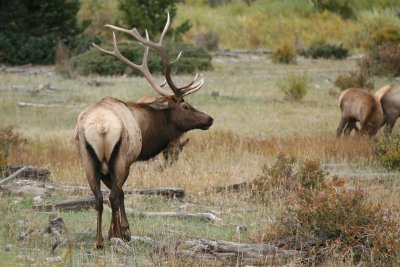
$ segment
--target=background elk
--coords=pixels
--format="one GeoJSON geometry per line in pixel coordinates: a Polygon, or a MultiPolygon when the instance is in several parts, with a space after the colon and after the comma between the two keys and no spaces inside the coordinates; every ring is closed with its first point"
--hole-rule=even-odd
{"type": "Polygon", "coordinates": [[[145,46],[144,55],[141,65],[137,65],[123,56],[118,49],[115,35],[113,31],[113,51],[107,51],[93,44],[99,51],[115,57],[132,68],[140,71],[160,96],[150,103],[132,103],[109,97],[104,98],[82,111],[78,118],[76,129],[76,142],[83,164],[87,179],[96,200],[97,224],[96,247],[103,248],[102,224],[103,198],[100,186],[100,180],[111,190],[109,198],[112,211],[111,225],[109,229],[108,238],[115,237],[130,240],[130,233],[128,221],[125,213],[123,185],[128,177],[130,166],[134,161],[147,160],[161,152],[174,140],[185,132],[195,129],[207,130],[212,124],[213,118],[195,109],[184,101],[184,97],[197,91],[202,87],[204,80],[195,78],[191,83],[182,87],[177,87],[171,78],[171,67],[180,58],[180,53],[175,61],[170,61],[163,43],[164,36],[170,25],[169,13],[167,21],[158,43],[151,42],[146,31],[146,38],[142,37],[136,28],[129,30],[109,25],[105,25],[114,30],[128,33],[145,46]],[[147,67],[147,60],[149,48],[153,49],[161,56],[165,69],[166,82],[173,93],[166,90],[154,79],[147,67]]]}
{"type": "Polygon", "coordinates": [[[347,135],[353,130],[358,131],[356,124],[358,121],[360,124],[360,134],[372,136],[376,134],[380,128],[383,118],[383,112],[380,103],[374,95],[363,89],[355,88],[350,88],[345,90],[340,94],[339,99],[341,114],[341,119],[337,131],[337,137],[340,137],[344,128],[344,134],[347,135]]]}
{"type": "MultiPolygon", "coordinates": [[[[162,151],[162,154],[164,158],[166,165],[171,164],[178,160],[180,152],[183,150],[184,146],[186,146],[190,139],[186,138],[182,143],[181,141],[181,137],[185,134],[182,134],[175,139],[171,141],[167,147],[162,151]]],[[[154,102],[158,98],[162,96],[143,96],[136,102],[139,103],[150,103],[154,102]]]]}
{"type": "Polygon", "coordinates": [[[378,90],[375,94],[381,104],[384,115],[382,126],[385,126],[389,133],[391,133],[394,126],[397,120],[400,115],[400,87],[393,85],[386,85],[378,90]]]}

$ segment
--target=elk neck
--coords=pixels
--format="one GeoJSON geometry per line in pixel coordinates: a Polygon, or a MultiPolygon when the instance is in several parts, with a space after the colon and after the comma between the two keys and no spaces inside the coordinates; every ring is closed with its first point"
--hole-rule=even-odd
{"type": "Polygon", "coordinates": [[[172,140],[174,140],[183,133],[177,129],[170,119],[170,112],[168,109],[164,110],[156,110],[150,107],[145,104],[131,104],[131,110],[133,105],[135,117],[136,117],[140,127],[142,135],[142,148],[138,160],[144,161],[149,159],[157,155],[169,145],[172,140]]]}

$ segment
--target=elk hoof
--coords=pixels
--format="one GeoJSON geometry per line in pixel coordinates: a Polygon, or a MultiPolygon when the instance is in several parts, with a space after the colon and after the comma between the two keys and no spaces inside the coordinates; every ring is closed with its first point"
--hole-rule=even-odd
{"type": "Polygon", "coordinates": [[[99,250],[103,249],[104,245],[103,241],[99,242],[96,242],[95,246],[97,250],[99,250]]]}
{"type": "Polygon", "coordinates": [[[131,233],[129,229],[129,226],[121,226],[122,237],[124,241],[129,242],[131,239],[131,233]]]}

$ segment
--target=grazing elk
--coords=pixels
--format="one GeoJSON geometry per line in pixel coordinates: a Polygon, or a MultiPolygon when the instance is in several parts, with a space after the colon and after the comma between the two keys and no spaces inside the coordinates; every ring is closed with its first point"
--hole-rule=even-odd
{"type": "MultiPolygon", "coordinates": [[[[179,156],[180,153],[189,141],[191,139],[187,138],[182,142],[181,141],[181,137],[185,134],[182,134],[175,139],[170,142],[169,144],[162,152],[165,162],[166,165],[170,165],[178,160],[179,156]]],[[[135,103],[150,103],[156,101],[157,97],[158,98],[162,96],[143,96],[135,103]]]]}
{"type": "Polygon", "coordinates": [[[109,197],[112,211],[112,215],[108,238],[115,237],[131,240],[129,226],[125,211],[123,186],[129,174],[130,165],[136,161],[145,161],[158,154],[169,145],[169,143],[186,132],[195,129],[207,130],[212,124],[214,118],[197,110],[184,101],[184,97],[197,91],[202,87],[204,80],[195,78],[188,85],[181,87],[176,86],[171,77],[171,67],[179,58],[181,54],[173,62],[169,59],[163,43],[164,36],[170,25],[169,13],[168,18],[158,43],[150,41],[146,30],[146,38],[142,37],[135,27],[129,30],[110,25],[105,26],[117,31],[128,33],[141,43],[145,45],[144,54],[141,65],[137,65],[123,56],[118,49],[115,35],[113,31],[113,51],[107,51],[93,44],[101,52],[115,57],[132,68],[140,71],[160,96],[150,103],[135,103],[127,102],[111,97],[106,97],[82,111],[79,115],[76,128],[76,143],[80,154],[87,179],[95,198],[97,214],[97,224],[96,247],[103,248],[102,224],[103,198],[100,186],[100,180],[111,190],[109,197]],[[163,88],[150,73],[147,64],[149,48],[155,50],[163,60],[166,82],[172,91],[170,92],[163,88]]]}
{"type": "Polygon", "coordinates": [[[380,104],[374,95],[365,90],[357,88],[350,88],[345,90],[340,94],[339,99],[341,114],[341,119],[336,133],[338,138],[340,137],[344,128],[344,134],[347,135],[353,130],[358,131],[356,124],[358,121],[360,124],[360,128],[359,132],[364,135],[372,136],[376,134],[380,128],[383,118],[383,112],[380,104]]]}
{"type": "Polygon", "coordinates": [[[386,129],[388,130],[388,133],[391,133],[394,126],[397,120],[400,115],[400,87],[393,85],[387,85],[376,91],[375,96],[377,97],[381,104],[384,115],[384,118],[382,123],[382,127],[386,125],[386,129]]]}

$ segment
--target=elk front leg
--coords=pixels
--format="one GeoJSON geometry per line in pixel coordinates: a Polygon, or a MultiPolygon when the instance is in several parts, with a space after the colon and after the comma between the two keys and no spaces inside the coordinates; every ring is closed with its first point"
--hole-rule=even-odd
{"type": "MultiPolygon", "coordinates": [[[[124,199],[124,193],[122,189],[119,195],[119,210],[120,214],[121,228],[122,236],[125,241],[130,241],[131,233],[130,233],[128,220],[125,212],[124,199]]],[[[111,181],[111,180],[109,175],[105,175],[101,177],[103,182],[110,190],[112,186],[111,181]]],[[[112,235],[112,228],[110,227],[109,233],[109,237],[113,236],[112,235]]]]}
{"type": "Polygon", "coordinates": [[[113,237],[122,238],[121,227],[120,214],[119,210],[120,206],[120,200],[119,196],[121,191],[122,190],[115,185],[113,185],[109,198],[112,211],[112,215],[110,227],[109,232],[108,239],[110,239],[113,237]]]}
{"type": "Polygon", "coordinates": [[[342,117],[336,132],[337,139],[338,138],[341,136],[343,129],[346,125],[348,123],[348,119],[346,118],[344,118],[342,117]]]}
{"type": "MultiPolygon", "coordinates": [[[[124,194],[122,188],[129,174],[129,168],[122,157],[116,157],[115,161],[113,160],[114,163],[110,169],[111,191],[109,198],[112,210],[112,216],[110,228],[109,233],[109,238],[114,237],[123,238],[122,232],[121,221],[121,217],[124,228],[129,230],[129,225],[126,217],[124,203],[124,194]]],[[[130,232],[129,237],[130,239],[130,232]]]]}

